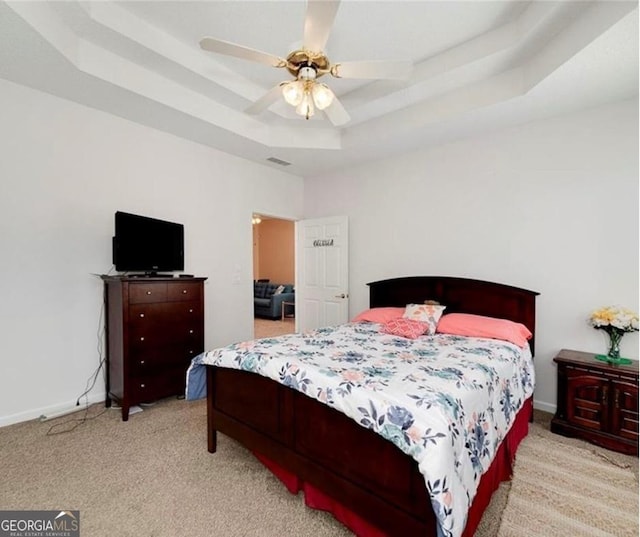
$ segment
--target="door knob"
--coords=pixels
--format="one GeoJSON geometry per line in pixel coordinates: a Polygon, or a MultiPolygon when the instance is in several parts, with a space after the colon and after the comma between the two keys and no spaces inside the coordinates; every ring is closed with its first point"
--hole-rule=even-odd
{"type": "Polygon", "coordinates": [[[335,298],[340,298],[344,299],[348,297],[348,294],[343,293],[339,295],[335,295],[335,298]]]}

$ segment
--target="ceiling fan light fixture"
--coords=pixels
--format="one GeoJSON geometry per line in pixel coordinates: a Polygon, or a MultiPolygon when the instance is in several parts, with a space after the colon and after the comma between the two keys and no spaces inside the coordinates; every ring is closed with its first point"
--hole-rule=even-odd
{"type": "Polygon", "coordinates": [[[302,102],[305,92],[303,82],[296,80],[291,82],[287,83],[282,87],[282,91],[283,97],[287,103],[293,106],[298,106],[302,102]]]}
{"type": "Polygon", "coordinates": [[[286,70],[295,79],[288,81],[284,81],[273,87],[261,98],[244,110],[247,114],[255,115],[267,109],[282,97],[286,103],[294,107],[297,113],[307,119],[314,115],[315,109],[324,110],[324,114],[334,126],[342,126],[351,120],[340,100],[330,88],[317,82],[319,78],[329,74],[335,78],[407,80],[413,63],[409,60],[393,61],[351,61],[343,63],[331,62],[323,50],[330,35],[341,0],[307,0],[307,8],[304,25],[304,32],[301,47],[291,51],[285,58],[212,37],[205,37],[200,40],[200,47],[204,50],[255,62],[286,70]]]}
{"type": "Polygon", "coordinates": [[[324,84],[315,83],[311,90],[313,99],[315,105],[319,110],[323,110],[332,104],[334,98],[334,94],[330,88],[324,84]]]}
{"type": "Polygon", "coordinates": [[[315,111],[314,103],[309,91],[306,90],[300,103],[296,109],[296,114],[303,116],[308,119],[314,115],[315,111]]]}
{"type": "Polygon", "coordinates": [[[310,65],[300,67],[298,75],[298,79],[306,81],[314,81],[317,77],[317,69],[310,65]]]}

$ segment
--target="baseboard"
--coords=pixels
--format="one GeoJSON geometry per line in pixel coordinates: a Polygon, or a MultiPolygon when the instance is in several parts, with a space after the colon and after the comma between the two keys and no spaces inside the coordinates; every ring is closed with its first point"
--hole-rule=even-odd
{"type": "Polygon", "coordinates": [[[539,410],[553,414],[555,414],[556,410],[556,405],[537,400],[534,399],[534,409],[539,410]]]}
{"type": "MultiPolygon", "coordinates": [[[[73,410],[77,409],[76,400],[67,402],[25,411],[7,416],[0,416],[0,427],[31,420],[39,418],[42,416],[51,416],[73,410]]],[[[99,403],[105,401],[105,392],[93,394],[88,397],[89,404],[99,403]]],[[[79,404],[85,407],[86,401],[83,397],[79,404]]]]}

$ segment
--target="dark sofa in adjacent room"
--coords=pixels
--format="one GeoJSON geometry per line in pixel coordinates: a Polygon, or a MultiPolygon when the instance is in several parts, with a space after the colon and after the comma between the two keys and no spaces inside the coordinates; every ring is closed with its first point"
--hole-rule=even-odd
{"type": "Polygon", "coordinates": [[[274,319],[280,319],[282,314],[282,303],[285,302],[295,303],[295,297],[294,286],[291,284],[283,284],[258,281],[254,281],[254,313],[255,317],[274,319]]]}

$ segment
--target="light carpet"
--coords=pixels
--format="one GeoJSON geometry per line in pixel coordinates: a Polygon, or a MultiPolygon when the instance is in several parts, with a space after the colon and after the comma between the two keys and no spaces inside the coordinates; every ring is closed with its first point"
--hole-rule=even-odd
{"type": "Polygon", "coordinates": [[[536,526],[545,530],[538,533],[548,537],[638,537],[638,498],[637,461],[597,447],[581,447],[564,443],[553,435],[534,426],[517,453],[517,459],[508,500],[503,514],[498,536],[503,537],[528,537],[536,526]]]}
{"type": "MultiPolygon", "coordinates": [[[[167,398],[122,422],[118,410],[105,410],[98,405],[89,408],[89,421],[77,422],[78,415],[43,423],[33,421],[0,428],[0,509],[33,509],[80,510],[81,534],[86,537],[118,536],[263,537],[345,537],[352,534],[328,514],[306,508],[301,495],[294,496],[247,451],[236,442],[219,434],[217,454],[209,454],[206,449],[206,406],[204,401],[190,402],[167,398]]],[[[543,429],[549,425],[536,423],[520,449],[512,491],[510,482],[500,486],[484,516],[476,537],[583,535],[578,532],[554,533],[556,520],[545,517],[550,508],[529,489],[531,478],[521,479],[521,475],[539,476],[538,458],[554,468],[562,453],[569,451],[565,440],[543,429]],[[520,533],[510,533],[515,527],[520,533]]],[[[611,470],[598,472],[597,488],[613,487],[619,495],[609,504],[603,501],[584,510],[582,494],[595,485],[584,485],[579,494],[568,494],[571,507],[561,511],[575,520],[594,513],[602,520],[613,523],[620,517],[616,510],[619,497],[637,498],[637,486],[620,477],[620,465],[637,465],[637,459],[606,452],[616,463],[611,470]]],[[[539,474],[551,504],[560,494],[551,487],[552,478],[539,474]]],[[[575,473],[587,482],[594,475],[593,466],[576,464],[575,473]]],[[[587,456],[572,450],[576,461],[587,460],[587,456]]],[[[564,461],[556,473],[565,474],[564,461]]],[[[637,532],[637,525],[623,528],[637,532]]],[[[585,443],[574,440],[587,452],[585,443]]],[[[577,489],[571,483],[569,493],[577,489]]]]}

